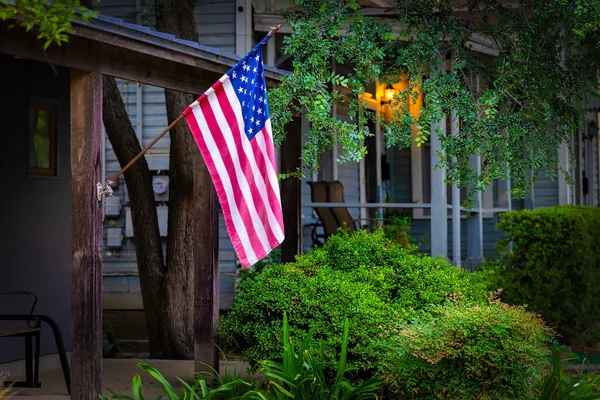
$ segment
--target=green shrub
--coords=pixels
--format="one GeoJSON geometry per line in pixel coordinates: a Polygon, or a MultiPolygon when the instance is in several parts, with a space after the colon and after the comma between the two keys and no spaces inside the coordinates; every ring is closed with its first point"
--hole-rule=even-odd
{"type": "Polygon", "coordinates": [[[597,292],[600,282],[600,208],[576,206],[558,206],[558,207],[529,210],[508,213],[501,216],[499,228],[509,233],[505,242],[513,241],[513,252],[506,255],[502,261],[505,267],[495,267],[494,273],[490,274],[492,285],[503,289],[502,300],[512,304],[527,305],[529,309],[542,315],[546,322],[557,330],[565,343],[582,343],[598,341],[596,325],[600,318],[600,297],[597,292]]]}
{"type": "MultiPolygon", "coordinates": [[[[504,349],[498,367],[514,387],[524,387],[537,367],[547,333],[541,322],[529,313],[497,303],[489,304],[483,283],[468,272],[454,267],[445,261],[418,254],[413,248],[406,249],[386,238],[381,231],[370,234],[362,232],[334,235],[323,246],[297,258],[296,262],[283,265],[274,265],[260,273],[247,273],[241,283],[234,303],[219,325],[220,336],[254,363],[267,359],[276,360],[280,357],[280,341],[281,323],[284,313],[289,314],[291,335],[299,341],[312,329],[314,340],[309,350],[313,354],[321,354],[316,343],[323,342],[324,366],[334,374],[344,330],[344,321],[349,320],[348,366],[356,368],[352,379],[385,376],[390,384],[386,390],[406,392],[409,383],[403,383],[407,369],[397,367],[399,357],[409,364],[405,368],[417,368],[419,373],[434,376],[439,373],[437,364],[421,363],[414,357],[407,357],[406,337],[401,334],[409,327],[429,324],[456,330],[472,316],[477,305],[491,315],[487,325],[492,329],[507,333],[500,343],[492,334],[474,334],[477,325],[472,324],[467,348],[477,347],[494,349],[496,345],[519,343],[520,347],[504,349]],[[524,355],[519,350],[528,346],[536,351],[522,368],[524,355]],[[512,358],[518,366],[513,374],[502,369],[512,358]],[[531,330],[525,335],[517,328],[521,325],[531,330]],[[448,326],[441,323],[446,317],[455,325],[448,326]],[[492,312],[500,313],[497,320],[491,319],[492,312]],[[461,313],[469,315],[460,320],[461,313]]],[[[483,365],[494,361],[456,350],[452,359],[458,369],[469,370],[468,364],[476,361],[483,365]]],[[[486,377],[455,374],[456,385],[470,385],[484,390],[486,377]]],[[[437,338],[431,335],[429,346],[435,347],[437,338]]]]}
{"type": "Polygon", "coordinates": [[[231,345],[237,348],[253,362],[276,358],[279,353],[279,334],[284,311],[290,316],[292,335],[300,338],[313,327],[315,338],[324,340],[326,360],[335,360],[342,337],[343,323],[347,318],[350,322],[349,364],[365,370],[373,369],[383,352],[390,350],[394,340],[393,328],[398,320],[409,320],[430,306],[448,302],[448,296],[455,294],[471,299],[477,297],[484,299],[483,289],[477,291],[471,286],[468,273],[453,267],[443,260],[422,256],[391,241],[379,231],[372,234],[361,232],[332,236],[324,246],[299,257],[296,262],[272,267],[264,272],[246,276],[240,284],[235,302],[219,326],[220,335],[231,345]]]}
{"type": "Polygon", "coordinates": [[[399,393],[404,398],[493,399],[524,399],[533,394],[532,389],[540,376],[536,374],[546,362],[549,352],[546,344],[552,332],[535,315],[527,312],[521,307],[508,305],[492,299],[486,305],[449,305],[437,307],[427,318],[404,327],[400,331],[400,358],[392,375],[399,393]]]}

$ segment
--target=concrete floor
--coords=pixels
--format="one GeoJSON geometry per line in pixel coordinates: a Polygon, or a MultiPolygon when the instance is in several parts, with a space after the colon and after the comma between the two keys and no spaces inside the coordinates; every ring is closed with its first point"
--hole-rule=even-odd
{"type": "MultiPolygon", "coordinates": [[[[148,374],[142,371],[135,365],[139,362],[144,362],[158,369],[175,388],[181,387],[176,378],[179,377],[183,379],[190,378],[193,374],[194,361],[149,360],[129,359],[104,359],[103,364],[103,388],[107,387],[121,394],[131,396],[131,384],[134,374],[140,374],[143,384],[143,396],[148,399],[154,399],[163,392],[150,384],[153,380],[148,374]]],[[[40,376],[42,387],[37,389],[25,388],[15,388],[16,394],[13,398],[48,400],[69,399],[61,369],[56,367],[41,371],[40,376]]],[[[244,372],[249,364],[232,361],[221,361],[219,373],[224,374],[227,368],[230,372],[236,367],[238,372],[244,372]]],[[[110,392],[103,390],[105,396],[110,398],[110,392]]]]}

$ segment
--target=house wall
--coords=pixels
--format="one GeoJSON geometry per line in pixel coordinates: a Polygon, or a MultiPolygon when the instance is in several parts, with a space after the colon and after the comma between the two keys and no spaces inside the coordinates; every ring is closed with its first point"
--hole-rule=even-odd
{"type": "Polygon", "coordinates": [[[552,177],[545,170],[541,172],[534,185],[533,196],[534,202],[533,206],[536,208],[543,207],[551,207],[559,204],[558,189],[558,180],[556,177],[552,177]]]}
{"type": "MultiPolygon", "coordinates": [[[[3,143],[0,147],[0,167],[3,171],[2,182],[3,194],[0,198],[0,224],[4,233],[0,242],[0,252],[2,259],[0,266],[0,290],[32,290],[40,298],[35,313],[47,315],[60,325],[67,350],[70,346],[70,334],[71,230],[71,196],[69,94],[69,70],[59,68],[56,76],[48,65],[0,56],[0,63],[3,72],[0,76],[0,115],[3,143]],[[57,113],[58,177],[28,177],[28,102],[31,95],[56,101],[57,113]]],[[[24,358],[23,338],[0,338],[0,363],[24,358]]],[[[0,313],[28,313],[32,299],[27,296],[4,296],[0,297],[0,313]]],[[[42,343],[41,354],[56,353],[52,332],[44,326],[41,336],[42,343]]],[[[0,323],[0,328],[15,327],[15,323],[0,323]]]]}
{"type": "MultiPolygon", "coordinates": [[[[134,244],[130,225],[127,220],[128,206],[128,194],[122,178],[115,187],[115,197],[119,198],[121,209],[116,211],[116,215],[106,213],[105,221],[104,284],[104,309],[143,309],[134,244]],[[121,241],[108,237],[109,233],[123,236],[121,241]]],[[[118,84],[132,124],[144,146],[153,140],[167,125],[164,90],[161,88],[118,80],[118,84]]],[[[194,11],[200,44],[215,47],[223,51],[235,53],[235,0],[198,0],[194,11]]],[[[154,27],[154,11],[149,0],[103,0],[94,8],[102,14],[122,19],[128,22],[154,27]]],[[[226,308],[233,301],[234,279],[236,272],[236,256],[227,233],[222,215],[220,215],[220,244],[219,263],[221,296],[221,309],[226,308]]],[[[168,133],[150,151],[146,158],[154,175],[168,176],[170,138],[168,133]]],[[[111,178],[120,168],[109,140],[105,139],[106,178],[111,178]]],[[[163,196],[157,202],[157,206],[166,210],[168,197],[163,196]]],[[[166,227],[166,213],[159,213],[161,223],[166,227]]],[[[198,88],[199,94],[208,88],[198,88]]]]}

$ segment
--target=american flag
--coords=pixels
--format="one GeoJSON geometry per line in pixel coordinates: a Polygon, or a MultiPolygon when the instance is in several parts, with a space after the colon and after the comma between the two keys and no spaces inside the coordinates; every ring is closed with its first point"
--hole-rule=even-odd
{"type": "Polygon", "coordinates": [[[233,245],[243,267],[249,267],[264,257],[284,240],[282,214],[273,143],[261,49],[271,36],[267,36],[209,89],[184,111],[186,119],[208,168],[221,205],[227,229],[233,245]]]}

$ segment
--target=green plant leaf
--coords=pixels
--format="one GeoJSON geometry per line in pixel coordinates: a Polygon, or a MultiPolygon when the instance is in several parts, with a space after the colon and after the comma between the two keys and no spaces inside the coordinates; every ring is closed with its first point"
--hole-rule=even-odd
{"type": "Polygon", "coordinates": [[[135,374],[132,381],[132,391],[135,400],[143,400],[142,391],[142,382],[141,377],[137,374],[135,374]]]}
{"type": "Polygon", "coordinates": [[[174,390],[172,386],[164,377],[160,372],[153,367],[147,364],[143,363],[137,363],[137,367],[148,373],[156,380],[157,380],[160,385],[159,386],[163,391],[169,400],[177,400],[178,397],[174,390]]]}

